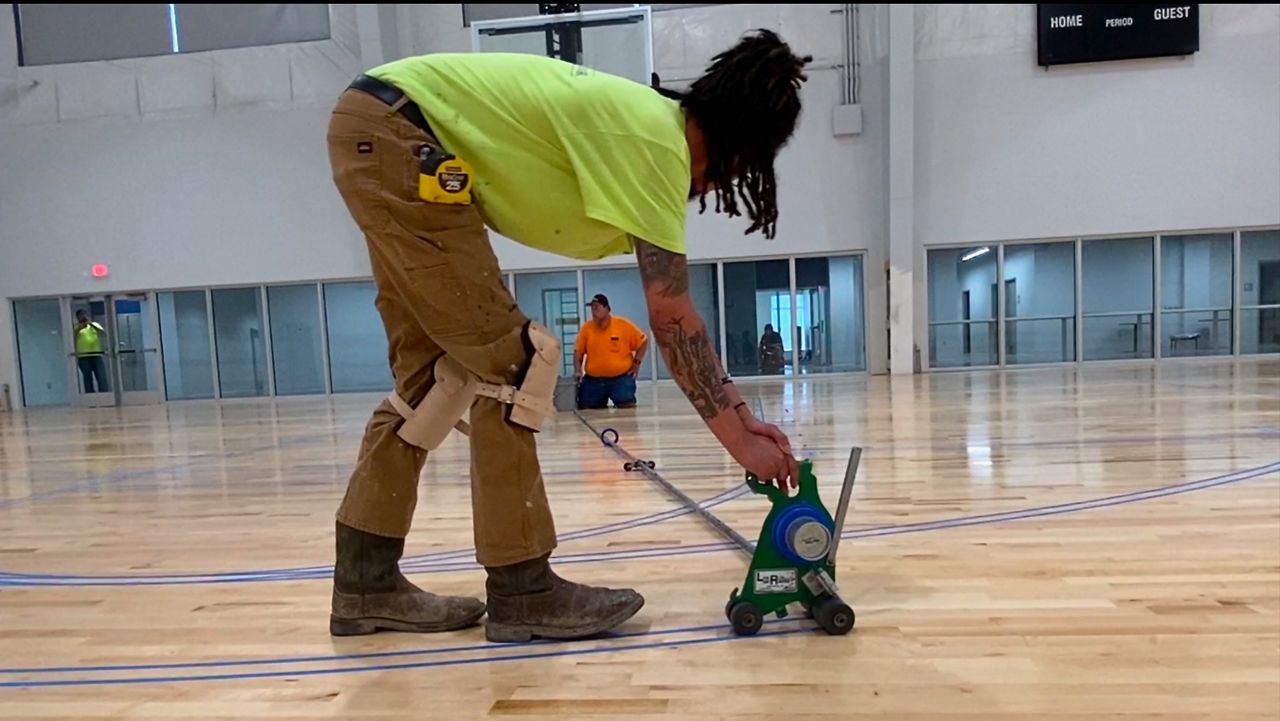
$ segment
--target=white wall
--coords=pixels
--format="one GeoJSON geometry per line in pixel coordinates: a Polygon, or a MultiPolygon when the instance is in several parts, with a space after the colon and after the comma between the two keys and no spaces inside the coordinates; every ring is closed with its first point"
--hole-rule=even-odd
{"type": "MultiPolygon", "coordinates": [[[[1185,230],[1280,224],[1280,5],[1201,5],[1201,50],[1191,57],[1101,63],[1043,69],[1036,66],[1034,5],[917,5],[916,146],[916,236],[921,245],[1185,230]]],[[[926,339],[925,313],[917,313],[917,340],[926,339]]],[[[916,279],[926,278],[925,253],[917,255],[916,279]]]]}
{"type": "Polygon", "coordinates": [[[0,289],[12,296],[123,289],[135,289],[368,275],[367,253],[330,181],[324,143],[326,119],[317,108],[274,111],[235,110],[213,116],[145,122],[122,119],[0,128],[1,165],[21,171],[0,173],[0,243],[9,262],[0,267],[0,289]],[[87,277],[90,264],[103,261],[111,265],[111,277],[100,281],[87,277]]]}
{"type": "MultiPolygon", "coordinates": [[[[387,21],[387,13],[361,13],[353,6],[334,6],[334,42],[47,68],[15,68],[10,13],[0,11],[0,77],[18,76],[19,85],[0,85],[0,167],[23,167],[23,173],[0,173],[0,249],[20,262],[0,264],[0,296],[9,296],[368,276],[364,245],[331,185],[323,141],[329,105],[375,47],[380,51],[412,53],[470,49],[458,5],[397,5],[393,14],[398,36],[364,29],[363,20],[387,21]],[[113,276],[103,283],[86,277],[89,263],[111,262],[113,276]],[[26,252],[40,242],[41,253],[26,252]]],[[[829,109],[838,96],[839,25],[829,13],[836,5],[796,7],[709,7],[655,15],[655,56],[666,83],[678,85],[695,76],[709,57],[752,26],[776,27],[799,48],[818,56],[806,94],[807,111],[799,135],[781,165],[784,210],[777,241],[742,237],[744,224],[710,216],[694,217],[689,224],[693,259],[869,247],[877,232],[879,147],[865,138],[832,139],[829,109]]],[[[573,263],[497,239],[499,261],[508,269],[567,267],[573,263]]],[[[15,378],[8,342],[0,345],[0,378],[15,378]]],[[[0,337],[10,337],[7,318],[0,321],[0,337]]]]}
{"type": "Polygon", "coordinates": [[[917,5],[916,236],[925,244],[1276,224],[1280,217],[1280,5],[1205,5],[1201,7],[1201,51],[1189,57],[1060,66],[1047,71],[1036,66],[1034,4],[1016,5],[917,5]]]}

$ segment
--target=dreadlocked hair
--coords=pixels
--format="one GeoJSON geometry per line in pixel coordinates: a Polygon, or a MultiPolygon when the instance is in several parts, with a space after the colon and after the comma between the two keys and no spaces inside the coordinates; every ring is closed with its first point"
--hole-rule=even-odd
{"type": "Polygon", "coordinates": [[[743,208],[751,223],[745,234],[762,231],[766,238],[774,239],[778,214],[774,158],[793,134],[801,108],[799,87],[807,78],[803,71],[812,56],[796,56],[777,34],[764,28],[747,35],[735,46],[714,56],[705,74],[693,82],[685,93],[656,87],[661,94],[679,101],[683,109],[696,120],[706,138],[708,158],[705,181],[699,194],[700,212],[706,212],[708,188],[715,194],[715,210],[732,217],[742,215],[743,208]]]}

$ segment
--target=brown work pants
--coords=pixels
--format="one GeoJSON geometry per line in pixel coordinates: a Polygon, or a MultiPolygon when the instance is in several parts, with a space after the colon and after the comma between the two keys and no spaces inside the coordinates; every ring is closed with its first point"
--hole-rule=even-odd
{"type": "MultiPolygon", "coordinates": [[[[434,363],[446,353],[488,383],[518,383],[530,357],[524,333],[527,320],[506,288],[481,217],[474,205],[428,204],[418,196],[418,148],[438,142],[380,100],[358,90],[346,90],[335,107],[328,130],[328,147],[335,183],[366,240],[377,290],[376,305],[386,330],[396,392],[411,406],[416,406],[432,386],[434,363]]],[[[534,432],[506,421],[507,406],[491,398],[477,397],[470,410],[471,482],[476,559],[485,566],[507,565],[547,554],[555,548],[555,531],[540,471],[534,432]]],[[[402,538],[408,534],[416,505],[419,476],[428,452],[403,441],[396,433],[403,420],[386,400],[375,409],[365,431],[359,455],[337,518],[341,523],[373,534],[402,538]]]]}

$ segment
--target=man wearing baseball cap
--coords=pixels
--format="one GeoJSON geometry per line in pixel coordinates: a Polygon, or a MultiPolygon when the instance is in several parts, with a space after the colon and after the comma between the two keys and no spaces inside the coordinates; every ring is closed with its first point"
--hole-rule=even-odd
{"type": "Polygon", "coordinates": [[[648,337],[629,320],[612,315],[608,298],[603,294],[596,294],[588,305],[593,318],[583,325],[577,337],[574,354],[575,376],[579,383],[578,406],[585,409],[605,408],[611,400],[616,408],[633,408],[636,404],[636,377],[644,359],[648,343],[648,337]]]}

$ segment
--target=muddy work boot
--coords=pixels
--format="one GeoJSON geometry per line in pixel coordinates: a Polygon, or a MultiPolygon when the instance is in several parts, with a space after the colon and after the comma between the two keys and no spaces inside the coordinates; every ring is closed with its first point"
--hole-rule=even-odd
{"type": "Polygon", "coordinates": [[[487,568],[488,618],[486,622],[486,638],[494,642],[524,642],[536,637],[548,639],[575,639],[598,635],[619,625],[637,613],[645,603],[643,597],[632,589],[618,590],[586,586],[561,579],[550,568],[548,556],[507,566],[487,568]]]}
{"type": "Polygon", "coordinates": [[[400,573],[398,563],[403,553],[404,540],[371,534],[337,523],[336,556],[330,630],[335,637],[371,634],[381,629],[423,633],[457,630],[474,625],[485,613],[485,605],[477,599],[439,596],[420,590],[400,573]]]}

